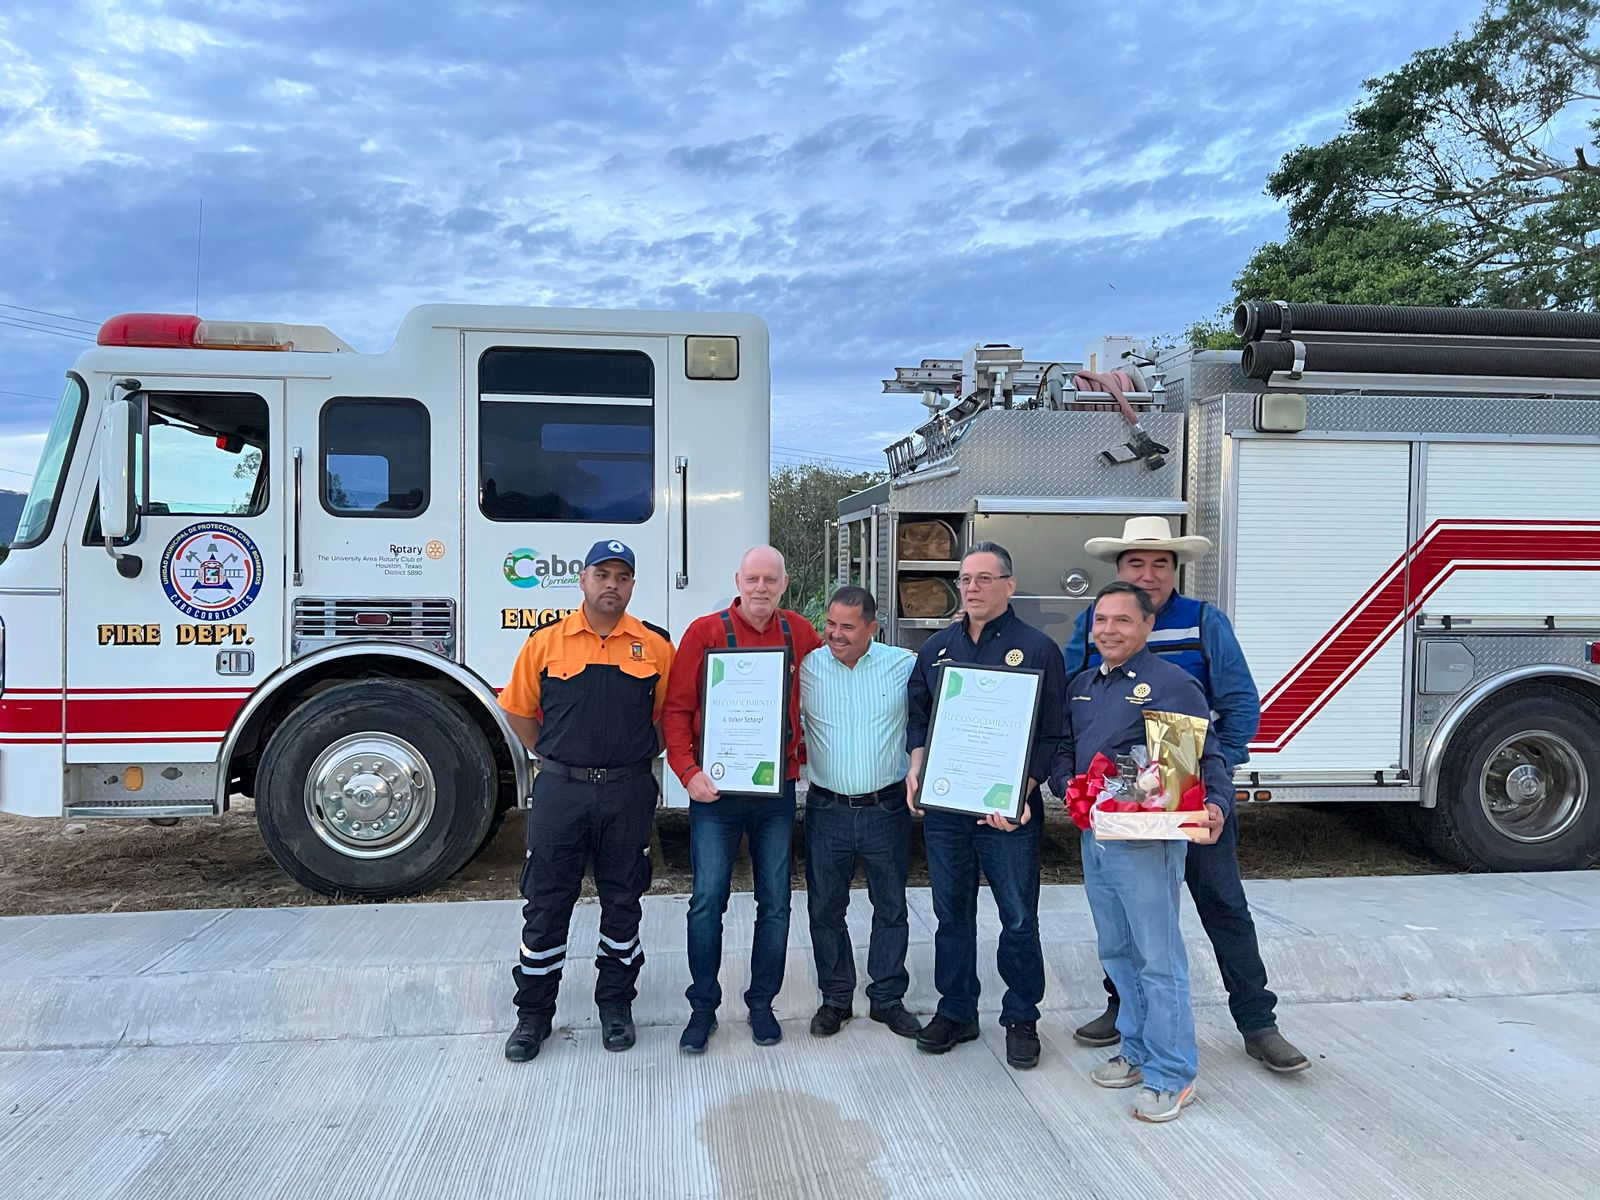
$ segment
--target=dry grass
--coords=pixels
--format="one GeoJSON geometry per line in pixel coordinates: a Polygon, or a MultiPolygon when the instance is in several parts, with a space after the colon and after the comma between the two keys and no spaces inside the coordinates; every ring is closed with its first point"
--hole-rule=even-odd
{"type": "MultiPolygon", "coordinates": [[[[269,856],[256,831],[252,807],[247,800],[225,817],[190,819],[168,828],[137,821],[68,822],[0,816],[0,915],[226,907],[266,907],[340,903],[309,892],[290,880],[269,856]]],[[[1268,806],[1244,811],[1240,856],[1246,878],[1442,873],[1452,870],[1446,863],[1397,842],[1377,805],[1312,807],[1268,806]]],[[[482,852],[451,880],[420,900],[515,899],[523,854],[522,821],[510,813],[482,852]]],[[[658,822],[660,844],[652,893],[686,893],[690,884],[687,814],[664,812],[658,822]]],[[[1077,831],[1058,814],[1051,814],[1042,851],[1045,883],[1081,883],[1077,831]]],[[[919,832],[913,838],[911,884],[926,884],[925,859],[919,832]]],[[[803,886],[802,840],[796,837],[795,885],[803,886]]],[[[742,863],[735,886],[749,887],[748,867],[742,863]]]]}

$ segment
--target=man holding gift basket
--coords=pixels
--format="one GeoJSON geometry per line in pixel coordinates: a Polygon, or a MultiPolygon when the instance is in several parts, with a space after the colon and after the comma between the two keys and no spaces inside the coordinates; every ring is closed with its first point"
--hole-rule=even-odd
{"type": "Polygon", "coordinates": [[[1131,1110],[1142,1121],[1174,1120],[1194,1097],[1198,1063],[1185,948],[1179,923],[1179,900],[1189,842],[1215,843],[1232,805],[1232,785],[1215,737],[1209,734],[1210,710],[1203,689],[1190,674],[1146,649],[1157,611],[1150,597],[1135,584],[1116,581],[1095,598],[1093,636],[1103,661],[1077,674],[1069,684],[1064,737],[1050,776],[1052,785],[1081,829],[1085,882],[1103,966],[1121,997],[1117,1020],[1122,1052],[1092,1071],[1093,1082],[1108,1089],[1143,1086],[1131,1110]]]}
{"type": "MultiPolygon", "coordinates": [[[[1166,517],[1130,517],[1120,538],[1090,538],[1084,548],[1091,556],[1116,562],[1118,580],[1135,584],[1150,597],[1157,612],[1149,649],[1198,679],[1211,710],[1212,733],[1230,773],[1248,759],[1248,745],[1260,722],[1259,696],[1241,647],[1226,616],[1213,605],[1176,591],[1178,567],[1211,552],[1211,540],[1200,536],[1174,536],[1166,517]]],[[[1275,1006],[1237,860],[1238,817],[1232,813],[1215,845],[1189,849],[1185,870],[1188,887],[1214,952],[1229,998],[1229,1008],[1249,1055],[1276,1073],[1291,1073],[1308,1068],[1309,1059],[1277,1030],[1275,1006]]],[[[1069,677],[1101,661],[1089,633],[1093,608],[1081,613],[1063,653],[1069,677]]],[[[1105,1012],[1075,1030],[1074,1038],[1085,1045],[1106,1046],[1118,1041],[1116,1022],[1119,999],[1113,983],[1107,978],[1108,1003],[1105,1012]]]]}

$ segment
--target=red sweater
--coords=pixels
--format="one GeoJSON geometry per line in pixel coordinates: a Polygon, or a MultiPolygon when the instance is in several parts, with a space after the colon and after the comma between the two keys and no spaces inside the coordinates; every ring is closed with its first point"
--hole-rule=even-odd
{"type": "MultiPolygon", "coordinates": [[[[696,619],[686,629],[676,649],[661,717],[669,767],[684,785],[702,768],[698,758],[703,719],[704,658],[706,650],[727,646],[721,615],[714,613],[696,619]]],[[[799,711],[799,662],[823,643],[809,620],[795,611],[778,609],[764,630],[757,631],[743,616],[739,599],[730,606],[735,642],[740,647],[782,647],[785,643],[779,617],[787,617],[794,646],[794,657],[790,665],[789,732],[785,779],[798,779],[799,763],[804,759],[799,711]]]]}

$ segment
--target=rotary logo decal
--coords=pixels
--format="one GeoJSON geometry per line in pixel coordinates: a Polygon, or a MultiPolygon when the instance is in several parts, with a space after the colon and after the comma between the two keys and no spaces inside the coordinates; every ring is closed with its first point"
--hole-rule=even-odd
{"type": "Polygon", "coordinates": [[[204,621],[228,621],[249,607],[260,590],[263,574],[262,558],[255,544],[243,531],[226,523],[210,521],[188,526],[170,540],[160,559],[159,580],[171,604],[185,615],[204,621]]]}
{"type": "Polygon", "coordinates": [[[1135,699],[1140,700],[1148,699],[1151,694],[1152,690],[1149,684],[1141,682],[1136,685],[1132,690],[1132,695],[1135,699]]]}
{"type": "Polygon", "coordinates": [[[1019,649],[1014,648],[1006,653],[1004,661],[1008,665],[1014,667],[1019,666],[1023,662],[1024,656],[1023,652],[1019,649]]]}

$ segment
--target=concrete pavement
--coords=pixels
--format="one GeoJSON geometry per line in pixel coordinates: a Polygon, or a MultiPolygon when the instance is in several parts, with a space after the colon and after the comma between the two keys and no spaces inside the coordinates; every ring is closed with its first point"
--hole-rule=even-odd
{"type": "MultiPolygon", "coordinates": [[[[0,1175],[6,1196],[690,1196],[1479,1197],[1496,1200],[1593,1195],[1600,1144],[1600,872],[1558,875],[1263,881],[1248,885],[1286,1032],[1313,1056],[1311,1072],[1278,1079],[1244,1057],[1197,923],[1189,931],[1201,1041],[1200,1101],[1172,1126],[1146,1127],[1127,1116],[1128,1095],[1092,1088],[1085,1075],[1104,1055],[1072,1045],[1069,1028],[1101,1001],[1090,925],[1081,887],[1046,888],[1041,903],[1049,976],[1042,1066],[1026,1074],[1005,1067],[989,901],[983,899],[985,1038],[935,1059],[861,1017],[826,1042],[805,1033],[815,997],[801,895],[797,895],[780,1046],[754,1047],[736,1001],[747,971],[751,898],[738,896],[729,914],[723,1024],[704,1059],[676,1052],[684,1006],[683,898],[647,899],[640,1043],[630,1054],[605,1054],[592,1023],[593,959],[570,958],[556,1036],[534,1063],[514,1066],[501,1059],[518,922],[514,902],[21,918],[0,920],[0,1175]]],[[[931,914],[925,890],[912,894],[911,1007],[931,1012],[931,914]]],[[[581,905],[569,945],[593,947],[598,913],[581,905]]],[[[856,892],[850,916],[863,961],[870,909],[856,892]]]]}

